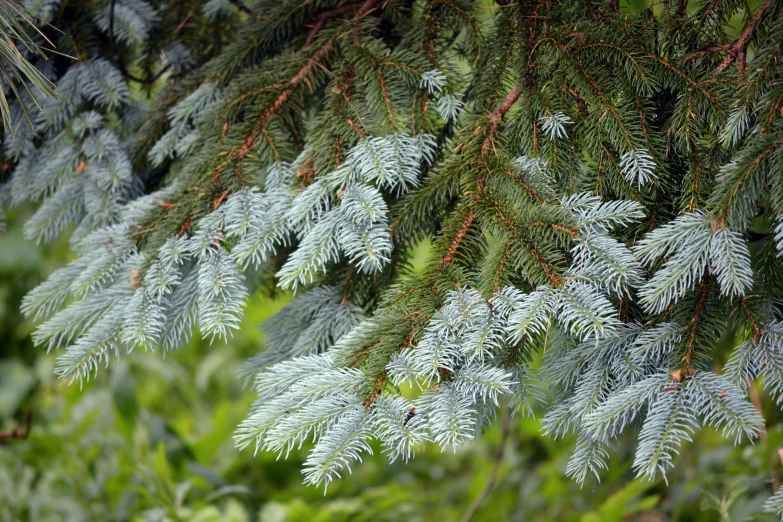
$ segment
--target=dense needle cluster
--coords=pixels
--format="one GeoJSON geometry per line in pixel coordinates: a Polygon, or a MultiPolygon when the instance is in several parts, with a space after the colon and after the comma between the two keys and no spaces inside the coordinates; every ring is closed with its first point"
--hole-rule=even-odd
{"type": "MultiPolygon", "coordinates": [[[[248,293],[277,287],[295,293],[290,303],[264,324],[267,348],[239,369],[260,396],[236,434],[237,445],[286,455],[310,440],[315,444],[303,466],[307,483],[326,485],[352,466],[377,438],[391,459],[409,459],[429,441],[449,450],[482,434],[502,405],[524,415],[548,401],[542,423],[547,436],[579,435],[567,472],[580,482],[604,469],[614,439],[633,428],[640,432],[633,470],[652,479],[674,465],[677,451],[700,426],[712,425],[737,442],[759,437],[765,423],[747,397],[748,382],[759,378],[776,402],[783,399],[783,83],[778,59],[783,48],[783,3],[767,0],[748,13],[744,1],[664,2],[645,10],[620,9],[615,1],[482,3],[462,0],[183,2],[181,7],[155,7],[140,0],[99,1],[97,9],[49,0],[33,11],[56,27],[64,9],[84,21],[77,35],[63,23],[79,61],[34,62],[57,84],[57,94],[29,124],[2,138],[7,166],[0,194],[9,205],[40,202],[24,229],[30,239],[47,241],[70,229],[76,259],[25,298],[24,312],[42,319],[34,340],[62,352],[56,372],[69,381],[86,379],[113,355],[136,348],[172,350],[185,344],[196,326],[206,338],[225,338],[239,325],[248,293]],[[429,262],[415,273],[408,264],[414,247],[427,238],[432,243],[429,262]],[[731,334],[744,339],[725,362],[715,355],[717,342],[731,334]],[[217,18],[236,34],[200,37],[217,18]],[[737,13],[744,16],[739,38],[732,38],[724,22],[737,13]],[[198,23],[177,25],[176,16],[195,16],[198,23]]],[[[776,494],[765,507],[783,515],[783,493],[776,494]]],[[[12,101],[11,114],[21,114],[23,96],[12,101]]]]}

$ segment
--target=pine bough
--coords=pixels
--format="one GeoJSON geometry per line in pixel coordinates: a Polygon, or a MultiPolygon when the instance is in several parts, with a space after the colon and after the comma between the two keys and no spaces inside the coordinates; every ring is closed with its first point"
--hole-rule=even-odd
{"type": "MultiPolygon", "coordinates": [[[[240,325],[247,296],[266,280],[295,294],[291,302],[263,325],[267,348],[239,369],[259,394],[251,412],[236,432],[237,445],[284,455],[313,442],[303,470],[306,483],[326,486],[357,462],[377,438],[391,461],[411,459],[429,443],[451,450],[483,434],[503,403],[515,413],[531,414],[547,396],[554,397],[543,418],[544,433],[555,438],[575,433],[577,445],[566,472],[581,483],[605,469],[614,441],[631,427],[640,429],[633,469],[640,476],[665,478],[679,449],[702,426],[712,426],[737,443],[759,437],[765,422],[746,396],[749,383],[759,380],[780,405],[783,401],[783,295],[779,274],[783,255],[783,125],[778,62],[783,15],[765,9],[754,22],[764,27],[752,69],[708,54],[682,55],[680,49],[705,49],[724,36],[703,18],[725,19],[734,13],[722,4],[689,15],[696,30],[676,37],[694,40],[659,51],[660,26],[681,27],[675,16],[615,12],[608,6],[598,18],[581,3],[541,3],[533,16],[524,2],[495,12],[490,30],[479,27],[472,2],[427,2],[439,15],[422,19],[420,13],[370,1],[351,11],[340,2],[263,4],[264,17],[241,17],[244,30],[225,51],[207,59],[188,51],[191,40],[168,42],[156,64],[167,72],[191,74],[183,89],[165,90],[153,112],[140,110],[114,48],[70,66],[56,77],[58,99],[47,101],[32,127],[2,141],[13,175],[0,189],[2,203],[39,205],[24,232],[33,241],[48,241],[70,228],[75,259],[24,298],[23,312],[41,321],[34,342],[62,351],[55,371],[70,383],[88,378],[112,356],[137,348],[171,351],[187,343],[196,327],[210,340],[225,339],[240,325]],[[721,371],[715,371],[713,347],[727,331],[744,338],[721,371]],[[411,247],[425,237],[433,238],[432,257],[418,274],[408,269],[411,247]],[[382,14],[387,25],[409,18],[397,43],[386,42],[378,29],[382,14]],[[465,57],[471,74],[451,62],[465,57]],[[533,368],[533,353],[543,353],[543,363],[533,368]]],[[[155,34],[165,15],[141,0],[103,3],[90,15],[97,31],[130,48],[155,34]]],[[[211,1],[199,17],[242,16],[211,1]]],[[[780,491],[765,507],[783,514],[780,491]]],[[[20,114],[25,96],[10,105],[20,114]]],[[[56,1],[38,7],[52,14],[56,1]]]]}

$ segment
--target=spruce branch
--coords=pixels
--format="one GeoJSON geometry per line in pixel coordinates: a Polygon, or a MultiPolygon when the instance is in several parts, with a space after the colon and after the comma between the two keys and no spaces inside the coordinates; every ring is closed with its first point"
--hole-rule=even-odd
{"type": "MultiPolygon", "coordinates": [[[[359,35],[359,26],[362,18],[372,11],[376,6],[379,0],[365,0],[357,10],[354,21],[353,40],[355,46],[360,46],[359,35]]],[[[392,127],[395,132],[397,131],[392,120],[392,127]]]]}
{"type": "Polygon", "coordinates": [[[699,296],[693,316],[688,326],[688,332],[687,349],[683,361],[683,368],[686,376],[690,374],[692,370],[691,366],[691,362],[696,344],[696,336],[701,323],[702,314],[704,313],[711,284],[711,278],[709,275],[702,284],[699,292],[699,296]]]}
{"type": "MultiPolygon", "coordinates": [[[[120,54],[118,47],[114,29],[115,25],[115,10],[117,0],[110,0],[108,18],[108,33],[113,52],[115,62],[119,68],[123,76],[133,81],[144,84],[153,84],[159,79],[172,67],[170,63],[161,68],[160,71],[153,76],[145,79],[139,78],[129,73],[120,54]]],[[[233,0],[237,2],[238,0],[233,0]]]]}
{"type": "Polygon", "coordinates": [[[507,113],[518,99],[522,91],[521,86],[517,84],[512,88],[490,114],[488,118],[489,125],[485,133],[485,137],[482,146],[482,153],[487,154],[493,145],[493,137],[504,118],[507,113]]]}
{"type": "Polygon", "coordinates": [[[732,44],[725,48],[727,55],[719,65],[716,72],[720,73],[724,71],[736,61],[739,74],[744,73],[747,59],[746,60],[747,49],[755,34],[760,20],[767,10],[775,3],[774,0],[766,0],[759,7],[748,25],[738,39],[732,44]]]}
{"type": "MultiPolygon", "coordinates": [[[[745,381],[758,379],[778,404],[783,402],[783,329],[780,322],[783,204],[779,44],[783,15],[776,2],[764,0],[735,42],[719,22],[735,15],[736,3],[708,2],[690,17],[685,2],[675,2],[666,16],[620,8],[616,1],[599,13],[594,2],[507,2],[484,13],[469,0],[428,0],[410,5],[376,0],[259,1],[250,10],[223,7],[203,14],[177,2],[150,5],[142,0],[110,0],[64,32],[106,35],[93,40],[76,39],[80,63],[40,62],[31,48],[20,55],[55,79],[58,100],[42,100],[43,113],[3,142],[6,159],[0,193],[2,206],[34,205],[34,213],[23,228],[28,238],[47,241],[70,232],[75,259],[24,299],[23,312],[41,322],[32,340],[61,351],[55,372],[66,381],[89,379],[98,366],[137,347],[167,352],[186,345],[195,333],[220,343],[240,324],[248,298],[257,288],[294,290],[293,300],[264,324],[264,350],[241,366],[240,374],[260,396],[236,434],[236,444],[285,455],[306,442],[314,444],[305,464],[307,484],[327,485],[360,460],[374,437],[390,459],[410,460],[431,441],[446,451],[478,437],[504,412],[531,414],[546,381],[556,399],[543,414],[545,434],[577,440],[565,472],[579,482],[608,468],[614,437],[641,428],[634,470],[651,478],[675,465],[675,453],[696,429],[709,424],[733,439],[761,436],[762,425],[745,396],[745,381]],[[715,364],[714,344],[732,331],[742,338],[720,375],[706,371],[715,364]],[[134,63],[155,86],[142,99],[132,94],[125,64],[134,63]],[[432,246],[427,262],[411,271],[416,246],[429,239],[432,246]],[[401,396],[402,383],[422,389],[414,401],[401,396]],[[752,42],[753,67],[744,63],[752,42]],[[739,74],[721,74],[737,62],[739,74]]],[[[8,110],[21,117],[27,97],[9,75],[8,110]]],[[[472,512],[497,478],[497,462],[472,512]]]]}
{"type": "Polygon", "coordinates": [[[468,207],[459,212],[459,214],[464,214],[461,223],[462,223],[454,239],[451,243],[447,251],[445,256],[438,261],[439,267],[448,267],[452,262],[468,232],[475,219],[475,212],[468,207]]]}
{"type": "Polygon", "coordinates": [[[275,101],[256,121],[248,134],[239,146],[235,147],[226,154],[226,159],[222,163],[218,165],[217,170],[219,171],[228,164],[236,161],[242,158],[252,151],[256,145],[258,137],[264,130],[264,128],[271,118],[282,109],[289,100],[294,92],[294,90],[304,83],[309,73],[331,49],[334,43],[335,37],[328,40],[317,50],[310,56],[305,64],[288,82],[288,86],[281,93],[275,101]]]}
{"type": "Polygon", "coordinates": [[[321,12],[316,17],[315,22],[312,27],[303,46],[303,48],[309,47],[315,39],[315,38],[328,20],[334,18],[351,11],[356,11],[359,6],[356,4],[348,4],[321,12]]]}

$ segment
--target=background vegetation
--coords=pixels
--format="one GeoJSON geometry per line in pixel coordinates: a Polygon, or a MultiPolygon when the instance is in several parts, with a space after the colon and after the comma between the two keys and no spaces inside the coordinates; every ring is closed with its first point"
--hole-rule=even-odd
{"type": "Polygon", "coordinates": [[[668,484],[634,479],[630,466],[635,440],[633,435],[614,452],[609,472],[602,483],[590,479],[581,489],[563,473],[575,441],[553,441],[539,435],[539,422],[533,419],[510,419],[500,461],[496,459],[503,423],[498,421],[488,435],[451,455],[432,447],[408,465],[389,465],[379,449],[362,465],[327,490],[303,486],[299,467],[307,451],[278,462],[272,454],[235,450],[232,437],[234,427],[244,418],[255,396],[235,376],[236,366],[261,349],[263,339],[256,326],[284,304],[288,296],[252,300],[240,331],[228,343],[193,341],[190,346],[165,358],[156,353],[135,353],[116,362],[81,388],[58,382],[52,373],[55,356],[33,346],[29,338],[34,325],[18,312],[21,297],[69,258],[66,239],[41,248],[22,239],[23,210],[9,216],[9,230],[0,236],[0,430],[15,430],[28,411],[33,413],[29,438],[0,441],[0,521],[224,521],[229,522],[427,520],[460,520],[480,493],[498,461],[497,480],[472,520],[578,521],[583,522],[696,520],[703,521],[773,520],[772,516],[759,514],[761,504],[777,486],[783,469],[776,450],[783,445],[783,426],[778,409],[762,394],[755,394],[768,422],[767,436],[757,444],[734,447],[717,433],[705,430],[685,449],[668,484]]]}

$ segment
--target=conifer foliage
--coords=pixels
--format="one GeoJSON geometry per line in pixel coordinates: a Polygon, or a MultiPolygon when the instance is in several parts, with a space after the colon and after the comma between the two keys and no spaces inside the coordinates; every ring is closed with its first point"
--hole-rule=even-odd
{"type": "MultiPolygon", "coordinates": [[[[61,351],[56,373],[70,382],[86,379],[112,356],[135,348],[175,350],[197,330],[208,339],[225,339],[239,325],[249,293],[277,286],[296,297],[263,325],[268,348],[239,369],[260,397],[236,433],[237,446],[286,455],[309,440],[315,442],[303,470],[306,482],[325,486],[355,465],[377,438],[391,460],[412,458],[428,441],[450,450],[480,435],[504,404],[523,415],[550,397],[542,425],[549,436],[579,435],[567,472],[580,482],[606,468],[613,441],[624,432],[639,431],[633,468],[641,477],[665,476],[682,447],[701,426],[714,426],[736,442],[756,439],[765,423],[747,396],[747,382],[759,378],[776,400],[783,400],[783,72],[783,1],[765,0],[748,12],[745,1],[666,2],[635,11],[611,1],[479,3],[466,0],[321,0],[177,2],[158,7],[141,0],[116,0],[95,4],[49,0],[28,7],[63,32],[60,42],[79,60],[36,65],[57,84],[57,99],[48,100],[32,125],[2,139],[7,168],[0,193],[7,204],[39,203],[24,229],[31,241],[47,241],[70,229],[76,259],[25,297],[24,312],[41,320],[34,340],[61,351]],[[409,268],[412,249],[426,237],[432,241],[430,260],[419,272],[409,268]],[[745,339],[724,364],[714,351],[719,340],[733,334],[745,339]],[[732,37],[723,22],[738,14],[744,18],[739,38],[732,37]]],[[[783,514],[783,492],[767,503],[768,510],[783,514]]]]}

